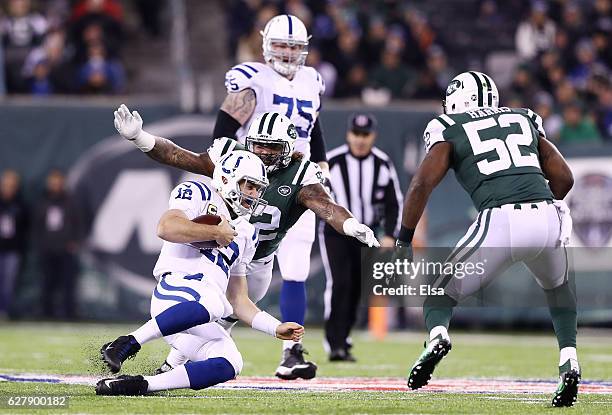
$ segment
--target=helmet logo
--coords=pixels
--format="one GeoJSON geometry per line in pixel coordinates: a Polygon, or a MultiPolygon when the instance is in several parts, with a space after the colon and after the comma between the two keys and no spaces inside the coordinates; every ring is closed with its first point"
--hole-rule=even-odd
{"type": "Polygon", "coordinates": [[[282,196],[288,196],[291,192],[292,191],[290,186],[285,185],[278,187],[278,193],[282,196]]]}
{"type": "Polygon", "coordinates": [[[207,213],[205,214],[213,215],[217,215],[218,211],[217,207],[215,205],[211,204],[209,204],[207,208],[207,213]]]}
{"type": "Polygon", "coordinates": [[[287,135],[292,139],[294,140],[297,139],[297,134],[296,127],[292,124],[290,124],[287,131],[287,135]]]}
{"type": "Polygon", "coordinates": [[[446,92],[446,96],[450,96],[452,94],[461,87],[461,81],[456,79],[456,80],[451,81],[451,82],[448,86],[446,92]]]}

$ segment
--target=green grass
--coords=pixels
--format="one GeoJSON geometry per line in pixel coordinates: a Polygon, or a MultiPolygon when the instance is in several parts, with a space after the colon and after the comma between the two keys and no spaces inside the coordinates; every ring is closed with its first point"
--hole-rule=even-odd
{"type": "MultiPolygon", "coordinates": [[[[581,395],[577,407],[561,410],[549,407],[550,396],[535,394],[512,395],[380,392],[344,392],[336,393],[234,390],[175,391],[139,398],[96,397],[92,387],[58,384],[0,382],[0,395],[50,394],[71,396],[70,408],[61,410],[16,410],[0,409],[0,413],[303,413],[417,413],[456,414],[488,413],[503,414],[553,413],[591,414],[609,413],[612,406],[612,395],[581,395]]],[[[98,350],[101,344],[135,327],[119,325],[11,324],[0,327],[0,373],[26,372],[52,374],[79,374],[100,375],[105,372],[98,359],[98,350]]],[[[465,333],[453,335],[453,350],[436,371],[436,378],[470,377],[555,378],[558,355],[554,338],[550,332],[542,335],[465,333]]],[[[319,364],[318,376],[405,376],[409,367],[421,350],[425,336],[421,333],[392,334],[383,342],[372,341],[365,332],[354,335],[357,364],[332,364],[327,362],[321,346],[322,332],[309,329],[305,346],[311,352],[310,358],[319,364]]],[[[245,360],[243,376],[272,375],[280,356],[280,342],[248,329],[239,329],[233,334],[245,360]]],[[[612,379],[612,346],[609,341],[610,333],[587,332],[579,337],[579,354],[585,379],[612,379]]],[[[125,373],[149,373],[165,358],[166,346],[161,340],[143,347],[136,359],[125,362],[125,373]]]]}

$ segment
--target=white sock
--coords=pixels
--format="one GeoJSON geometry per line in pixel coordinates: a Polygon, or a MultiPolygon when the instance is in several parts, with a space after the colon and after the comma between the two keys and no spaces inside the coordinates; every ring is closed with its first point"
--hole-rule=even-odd
{"type": "Polygon", "coordinates": [[[439,335],[441,335],[443,339],[450,340],[446,327],[442,326],[435,326],[430,332],[430,341],[437,337],[439,335]]]}
{"type": "Polygon", "coordinates": [[[295,342],[291,340],[283,340],[283,350],[290,349],[296,344],[301,343],[301,341],[299,342],[295,342]]]}
{"type": "Polygon", "coordinates": [[[576,361],[578,361],[577,356],[577,352],[575,347],[566,347],[560,350],[560,355],[559,366],[561,366],[568,360],[572,359],[576,361]]]}
{"type": "Polygon", "coordinates": [[[190,381],[184,365],[181,365],[165,373],[153,376],[144,376],[144,378],[148,383],[148,392],[153,392],[163,390],[186,388],[190,388],[190,381]]]}
{"type": "Polygon", "coordinates": [[[155,339],[163,337],[157,324],[155,319],[151,319],[136,330],[130,334],[134,336],[138,343],[142,345],[145,343],[155,339]]]}

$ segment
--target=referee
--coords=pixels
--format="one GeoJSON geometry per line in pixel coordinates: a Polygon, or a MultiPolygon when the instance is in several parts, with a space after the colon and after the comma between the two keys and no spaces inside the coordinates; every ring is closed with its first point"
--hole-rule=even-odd
{"type": "MultiPolygon", "coordinates": [[[[400,223],[401,194],[398,179],[393,164],[386,154],[374,146],[376,138],[376,120],[372,114],[358,113],[350,116],[346,138],[347,143],[327,153],[331,176],[330,181],[332,191],[338,204],[348,209],[360,222],[368,225],[375,231],[384,230],[381,247],[393,247],[400,223]]],[[[320,227],[319,238],[327,282],[325,293],[325,331],[330,361],[356,361],[350,351],[351,345],[349,340],[350,332],[355,323],[361,290],[360,250],[363,246],[353,238],[341,235],[325,223],[320,227]]]]}

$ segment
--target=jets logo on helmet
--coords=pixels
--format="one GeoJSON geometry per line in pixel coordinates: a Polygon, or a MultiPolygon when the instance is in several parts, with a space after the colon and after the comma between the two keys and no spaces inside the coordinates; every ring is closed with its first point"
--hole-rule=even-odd
{"type": "Polygon", "coordinates": [[[498,107],[499,103],[499,96],[497,88],[492,79],[487,75],[483,73],[474,71],[469,71],[456,76],[449,84],[446,91],[446,98],[443,102],[444,113],[449,114],[459,113],[480,107],[498,107]]]}
{"type": "Polygon", "coordinates": [[[263,31],[260,32],[263,38],[262,46],[264,59],[277,72],[285,76],[293,76],[300,67],[304,65],[306,57],[308,53],[307,49],[310,37],[307,32],[306,28],[300,19],[292,15],[286,14],[273,17],[266,25],[263,31]]]}
{"type": "Polygon", "coordinates": [[[245,139],[246,145],[249,151],[258,155],[266,166],[268,173],[281,168],[287,167],[291,161],[291,157],[294,151],[295,141],[297,137],[297,132],[295,127],[288,118],[279,113],[273,112],[267,112],[257,116],[253,121],[250,126],[245,139]]]}
{"type": "Polygon", "coordinates": [[[218,192],[237,215],[241,216],[250,214],[254,216],[260,215],[268,203],[261,198],[269,183],[267,178],[266,169],[262,161],[254,154],[246,151],[238,150],[234,150],[227,155],[217,164],[213,173],[213,185],[218,192]],[[248,194],[243,190],[248,189],[256,189],[257,195],[248,194]]]}

